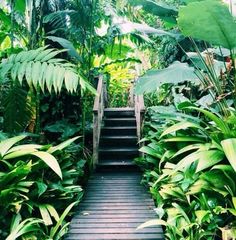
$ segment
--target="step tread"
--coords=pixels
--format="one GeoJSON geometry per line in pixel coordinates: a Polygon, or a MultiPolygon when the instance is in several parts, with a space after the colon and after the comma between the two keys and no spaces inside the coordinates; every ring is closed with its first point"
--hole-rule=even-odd
{"type": "Polygon", "coordinates": [[[106,127],[102,127],[102,129],[112,129],[110,130],[115,129],[121,129],[119,130],[126,129],[137,129],[137,127],[135,126],[110,126],[106,127]]]}
{"type": "Polygon", "coordinates": [[[120,152],[127,152],[132,151],[130,152],[134,151],[138,151],[139,148],[137,147],[129,147],[125,148],[119,147],[113,148],[115,147],[111,147],[107,148],[99,148],[99,152],[117,152],[115,151],[120,152]]]}
{"type": "Polygon", "coordinates": [[[133,135],[124,135],[120,136],[116,135],[110,135],[108,136],[101,136],[101,139],[138,139],[137,136],[133,135]]]}
{"type": "Polygon", "coordinates": [[[112,111],[115,112],[122,112],[133,111],[136,109],[132,108],[126,107],[128,108],[105,108],[104,111],[107,112],[111,111],[112,113],[112,111]]]}
{"type": "Polygon", "coordinates": [[[136,118],[135,117],[131,117],[123,118],[125,117],[119,118],[114,118],[116,117],[112,118],[106,117],[103,119],[106,121],[136,121],[136,118]]]}
{"type": "Polygon", "coordinates": [[[100,166],[137,166],[132,162],[134,161],[112,161],[114,160],[106,161],[102,161],[100,160],[97,165],[100,166]]]}

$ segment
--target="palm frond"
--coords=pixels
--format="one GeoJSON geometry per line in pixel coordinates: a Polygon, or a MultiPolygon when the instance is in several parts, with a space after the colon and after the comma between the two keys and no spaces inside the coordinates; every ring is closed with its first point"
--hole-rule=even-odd
{"type": "MultiPolygon", "coordinates": [[[[18,80],[21,85],[25,81],[30,86],[34,86],[36,90],[39,86],[43,92],[46,88],[51,93],[53,88],[56,93],[60,92],[64,83],[65,87],[68,92],[72,93],[77,91],[79,84],[82,90],[87,89],[88,83],[85,83],[85,80],[79,77],[76,71],[76,65],[69,63],[64,60],[59,58],[54,58],[59,54],[66,50],[62,50],[50,49],[46,47],[42,47],[35,50],[25,51],[19,52],[21,53],[11,55],[8,59],[4,60],[0,65],[0,83],[7,76],[5,75],[10,75],[10,77],[14,82],[18,80]]],[[[91,85],[89,88],[91,89],[91,85]]]]}

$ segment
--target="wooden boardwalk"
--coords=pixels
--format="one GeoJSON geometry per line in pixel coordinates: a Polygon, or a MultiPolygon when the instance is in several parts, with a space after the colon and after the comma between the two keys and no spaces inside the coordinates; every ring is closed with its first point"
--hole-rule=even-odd
{"type": "Polygon", "coordinates": [[[133,159],[138,156],[137,131],[134,109],[129,109],[105,109],[102,128],[99,142],[98,155],[97,172],[91,177],[85,190],[85,197],[71,223],[69,233],[65,240],[159,240],[164,238],[161,226],[151,227],[139,230],[136,230],[139,225],[149,220],[158,218],[154,210],[155,206],[147,189],[140,185],[141,178],[141,174],[137,167],[133,162],[133,159]]]}
{"type": "Polygon", "coordinates": [[[71,222],[69,234],[66,239],[69,240],[121,240],[125,239],[126,240],[153,240],[164,239],[162,229],[160,226],[144,228],[140,230],[135,230],[139,225],[151,219],[156,219],[157,216],[154,210],[154,203],[147,191],[140,185],[141,175],[137,172],[123,172],[111,173],[102,173],[94,174],[89,181],[86,194],[84,200],[80,205],[79,210],[71,222]]]}

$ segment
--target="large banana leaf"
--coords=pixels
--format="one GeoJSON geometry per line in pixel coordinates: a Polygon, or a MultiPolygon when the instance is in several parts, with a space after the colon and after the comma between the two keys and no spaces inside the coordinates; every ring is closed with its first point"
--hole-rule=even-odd
{"type": "Polygon", "coordinates": [[[227,7],[223,2],[211,0],[205,0],[207,1],[194,2],[180,8],[178,22],[178,24],[182,32],[185,36],[189,36],[195,38],[209,42],[213,44],[222,46],[229,49],[233,49],[236,45],[236,24],[227,7]]]}
{"type": "Polygon", "coordinates": [[[152,0],[129,0],[129,4],[135,6],[142,6],[144,10],[155,15],[162,17],[168,16],[172,16],[172,15],[176,16],[178,12],[176,8],[172,6],[166,4],[166,3],[159,1],[160,2],[156,2],[152,0]]]}
{"type": "Polygon", "coordinates": [[[176,85],[177,84],[186,81],[190,81],[196,84],[199,84],[199,80],[194,72],[194,68],[190,67],[189,67],[187,63],[183,63],[176,61],[167,68],[162,70],[156,69],[148,71],[145,75],[139,78],[136,84],[135,89],[136,94],[142,94],[146,92],[152,92],[156,90],[162,85],[167,83],[176,85]]]}

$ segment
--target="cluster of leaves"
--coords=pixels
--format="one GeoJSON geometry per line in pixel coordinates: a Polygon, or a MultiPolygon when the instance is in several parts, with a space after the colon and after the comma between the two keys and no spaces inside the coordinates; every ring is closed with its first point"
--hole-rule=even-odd
{"type": "Polygon", "coordinates": [[[235,120],[236,118],[235,112],[232,112],[230,117],[226,119],[209,111],[193,106],[185,106],[184,110],[191,113],[186,113],[178,111],[173,107],[154,107],[149,110],[149,120],[147,124],[148,129],[144,139],[147,144],[139,150],[146,155],[136,161],[145,169],[144,181],[150,186],[150,190],[156,202],[157,206],[156,212],[160,220],[150,221],[141,226],[142,227],[159,224],[166,226],[166,235],[167,239],[189,239],[193,240],[208,239],[227,239],[235,237],[236,225],[235,219],[236,213],[236,186],[234,180],[236,176],[236,167],[235,162],[236,154],[235,150],[236,138],[235,120]],[[201,118],[191,116],[196,115],[196,111],[203,114],[201,118]]]}
{"type": "Polygon", "coordinates": [[[69,224],[66,218],[71,211],[74,205],[78,204],[83,194],[82,190],[78,183],[83,175],[83,168],[86,161],[81,159],[78,162],[78,156],[74,150],[73,146],[69,147],[78,137],[73,138],[62,143],[56,146],[27,143],[19,144],[19,142],[26,138],[25,134],[0,141],[0,163],[1,167],[0,180],[0,206],[2,210],[0,220],[1,225],[0,238],[9,240],[18,239],[53,239],[61,239],[66,232],[69,224]]]}

